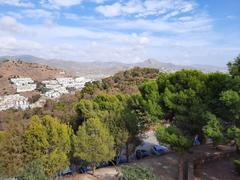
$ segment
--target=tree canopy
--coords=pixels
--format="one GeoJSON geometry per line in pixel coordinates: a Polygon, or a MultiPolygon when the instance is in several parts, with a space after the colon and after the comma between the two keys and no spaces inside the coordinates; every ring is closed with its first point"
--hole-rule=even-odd
{"type": "Polygon", "coordinates": [[[90,118],[90,119],[86,121],[80,126],[74,139],[74,155],[86,161],[91,163],[93,167],[93,173],[95,169],[96,168],[96,164],[105,161],[109,161],[113,159],[115,155],[114,146],[114,140],[106,126],[98,119],[96,118],[90,118]]]}

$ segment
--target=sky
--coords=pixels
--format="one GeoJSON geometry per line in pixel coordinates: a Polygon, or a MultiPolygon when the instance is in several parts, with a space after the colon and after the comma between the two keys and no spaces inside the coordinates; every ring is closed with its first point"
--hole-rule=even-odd
{"type": "Polygon", "coordinates": [[[240,0],[0,0],[0,56],[9,55],[30,55],[50,59],[59,59],[79,61],[115,61],[127,63],[131,63],[143,61],[150,58],[165,62],[187,65],[192,64],[202,64],[220,66],[225,66],[227,62],[234,59],[240,52],[240,0]]]}

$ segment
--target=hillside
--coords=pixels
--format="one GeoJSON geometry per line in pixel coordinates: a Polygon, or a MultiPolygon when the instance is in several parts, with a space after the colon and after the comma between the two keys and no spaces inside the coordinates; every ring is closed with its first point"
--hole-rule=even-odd
{"type": "Polygon", "coordinates": [[[26,77],[30,77],[35,81],[40,81],[57,77],[63,76],[66,72],[60,69],[49,67],[51,66],[46,65],[42,65],[34,63],[29,63],[18,60],[18,61],[9,60],[5,60],[0,63],[0,85],[1,83],[0,91],[0,95],[8,94],[12,94],[15,93],[15,89],[12,86],[9,80],[9,78],[14,77],[12,76],[26,77]]]}

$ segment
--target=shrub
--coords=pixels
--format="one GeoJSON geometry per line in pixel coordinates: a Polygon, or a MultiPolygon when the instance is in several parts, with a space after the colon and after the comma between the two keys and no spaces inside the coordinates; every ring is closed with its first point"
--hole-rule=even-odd
{"type": "Polygon", "coordinates": [[[153,173],[151,169],[149,169],[139,166],[122,166],[121,169],[122,177],[119,179],[124,180],[156,180],[156,178],[153,173]]]}

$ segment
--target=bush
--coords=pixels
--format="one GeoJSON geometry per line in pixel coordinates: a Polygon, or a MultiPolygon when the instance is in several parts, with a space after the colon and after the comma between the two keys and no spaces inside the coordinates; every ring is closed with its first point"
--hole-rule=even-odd
{"type": "Polygon", "coordinates": [[[121,169],[122,177],[119,179],[124,180],[156,180],[156,178],[153,173],[152,170],[139,166],[122,166],[121,169]]]}
{"type": "Polygon", "coordinates": [[[236,172],[240,175],[240,160],[234,160],[234,163],[233,161],[235,168],[236,172]]]}

